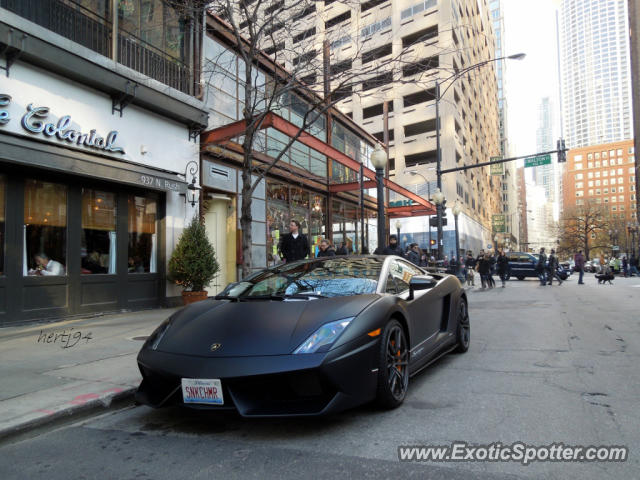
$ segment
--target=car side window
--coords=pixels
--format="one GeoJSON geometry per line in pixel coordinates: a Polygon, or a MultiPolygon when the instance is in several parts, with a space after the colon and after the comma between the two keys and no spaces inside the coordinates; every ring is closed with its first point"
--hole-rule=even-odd
{"type": "Polygon", "coordinates": [[[387,278],[386,282],[385,293],[392,294],[394,295],[397,294],[397,290],[394,278],[390,273],[387,278]]]}
{"type": "Polygon", "coordinates": [[[389,269],[389,274],[394,281],[397,289],[397,293],[401,293],[409,289],[409,283],[412,276],[417,275],[421,275],[423,272],[416,267],[404,261],[395,260],[391,262],[389,269]]]}

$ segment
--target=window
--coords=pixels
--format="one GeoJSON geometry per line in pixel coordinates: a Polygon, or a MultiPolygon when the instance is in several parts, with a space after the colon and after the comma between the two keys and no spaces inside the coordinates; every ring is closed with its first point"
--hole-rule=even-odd
{"type": "Polygon", "coordinates": [[[24,250],[23,275],[66,275],[67,238],[67,186],[31,179],[27,179],[25,183],[24,200],[24,250]]]}
{"type": "Polygon", "coordinates": [[[5,241],[6,203],[6,178],[0,174],[0,276],[4,275],[4,263],[5,241]]]}
{"type": "Polygon", "coordinates": [[[594,184],[593,180],[592,180],[588,182],[588,187],[593,187],[594,185],[594,184]]]}
{"type": "Polygon", "coordinates": [[[406,77],[431,70],[439,66],[439,56],[433,56],[408,65],[402,67],[403,77],[406,77]]]}
{"type": "Polygon", "coordinates": [[[578,180],[582,180],[583,178],[583,174],[581,173],[577,174],[575,174],[575,179],[578,180]]]}
{"type": "Polygon", "coordinates": [[[602,162],[602,166],[604,167],[608,166],[608,160],[603,160],[602,162]]]}
{"type": "Polygon", "coordinates": [[[346,60],[339,63],[331,65],[330,70],[331,75],[333,76],[348,70],[351,69],[352,65],[352,61],[350,60],[346,60]]]}
{"type": "MultiPolygon", "coordinates": [[[[374,105],[363,109],[363,119],[366,119],[383,114],[383,105],[381,102],[380,104],[374,105]]],[[[393,103],[391,100],[388,104],[388,111],[393,113],[393,103]]]]}
{"type": "Polygon", "coordinates": [[[404,125],[404,134],[405,138],[412,136],[434,131],[436,127],[436,123],[435,119],[431,119],[425,121],[419,122],[409,125],[404,125]]]}
{"type": "MultiPolygon", "coordinates": [[[[389,276],[395,285],[396,292],[390,291],[389,282],[389,277],[385,291],[388,293],[401,293],[409,289],[409,283],[411,278],[415,275],[421,275],[422,271],[410,264],[405,262],[395,260],[389,266],[389,276]]],[[[390,290],[394,290],[392,286],[390,290]]]]}
{"type": "Polygon", "coordinates": [[[411,17],[423,11],[431,8],[436,6],[438,0],[424,0],[406,9],[401,12],[401,19],[403,20],[411,17]]]}
{"type": "MultiPolygon", "coordinates": [[[[351,18],[351,12],[352,11],[348,10],[342,14],[335,17],[325,22],[325,29],[327,30],[336,25],[351,18]]],[[[389,25],[390,23],[390,18],[389,20],[389,25]]]]}
{"type": "Polygon", "coordinates": [[[391,55],[392,51],[392,44],[387,44],[369,51],[362,54],[362,64],[365,64],[382,57],[389,55],[391,55]]]}
{"type": "Polygon", "coordinates": [[[331,42],[330,47],[330,49],[335,49],[347,44],[351,43],[352,38],[348,35],[347,35],[335,41],[331,42]]]}
{"type": "Polygon", "coordinates": [[[422,91],[407,95],[403,97],[403,107],[406,108],[418,104],[426,102],[435,100],[435,88],[433,88],[428,90],[422,91]]]}
{"type": "Polygon", "coordinates": [[[394,72],[390,71],[376,77],[371,78],[362,82],[362,90],[365,91],[372,89],[389,84],[389,83],[393,82],[393,73],[394,72]]]}
{"type": "Polygon", "coordinates": [[[82,209],[81,216],[82,222],[81,245],[81,274],[116,274],[116,195],[112,193],[82,188],[82,209]]]}
{"type": "Polygon", "coordinates": [[[129,195],[128,202],[128,269],[129,273],[157,273],[157,235],[156,230],[157,208],[157,202],[151,198],[140,196],[129,195]]]}
{"type": "Polygon", "coordinates": [[[437,155],[435,150],[423,152],[405,156],[405,167],[407,168],[418,165],[424,164],[435,163],[437,159],[437,155]]]}
{"type": "Polygon", "coordinates": [[[317,28],[313,27],[299,34],[294,36],[292,40],[294,44],[304,40],[311,37],[315,36],[316,32],[316,29],[317,28]]]}
{"type": "Polygon", "coordinates": [[[584,193],[581,189],[580,191],[576,191],[576,197],[583,197],[584,195],[584,193]]]}
{"type": "Polygon", "coordinates": [[[584,182],[578,182],[575,184],[575,188],[577,189],[581,189],[584,188],[584,182]]]}
{"type": "Polygon", "coordinates": [[[583,168],[583,164],[581,163],[576,163],[574,168],[576,169],[574,170],[582,170],[583,168]]]}
{"type": "Polygon", "coordinates": [[[416,43],[421,43],[438,36],[438,24],[433,26],[422,30],[402,38],[402,44],[405,49],[416,43]]]}
{"type": "Polygon", "coordinates": [[[388,0],[370,0],[366,2],[361,4],[361,12],[363,12],[375,7],[387,1],[388,0]]]}

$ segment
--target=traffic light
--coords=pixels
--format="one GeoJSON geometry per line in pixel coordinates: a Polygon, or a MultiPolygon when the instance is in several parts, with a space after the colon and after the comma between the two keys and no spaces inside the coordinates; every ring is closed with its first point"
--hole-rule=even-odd
{"type": "Polygon", "coordinates": [[[558,163],[562,163],[566,162],[566,151],[565,140],[560,138],[557,142],[558,158],[558,163]]]}

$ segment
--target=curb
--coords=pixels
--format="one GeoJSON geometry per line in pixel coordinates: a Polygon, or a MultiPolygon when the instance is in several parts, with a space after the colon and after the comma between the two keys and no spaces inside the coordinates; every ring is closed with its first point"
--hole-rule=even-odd
{"type": "Polygon", "coordinates": [[[118,410],[126,407],[134,405],[134,397],[137,387],[130,387],[119,392],[107,395],[103,397],[90,400],[80,405],[73,405],[50,414],[39,417],[25,422],[21,424],[11,426],[0,430],[0,446],[18,441],[32,436],[36,436],[39,432],[68,423],[91,417],[99,413],[118,410]]]}

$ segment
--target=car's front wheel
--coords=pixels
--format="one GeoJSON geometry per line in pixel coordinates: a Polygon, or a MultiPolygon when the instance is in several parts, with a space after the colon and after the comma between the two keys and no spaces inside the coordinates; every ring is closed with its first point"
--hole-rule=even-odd
{"type": "Polygon", "coordinates": [[[458,306],[457,323],[457,347],[455,351],[462,354],[468,350],[470,343],[470,324],[467,303],[465,299],[461,298],[458,306]]]}
{"type": "Polygon", "coordinates": [[[395,408],[403,402],[407,392],[409,376],[408,364],[409,356],[409,346],[402,324],[393,318],[385,326],[380,345],[378,367],[377,403],[384,408],[395,408]]]}

